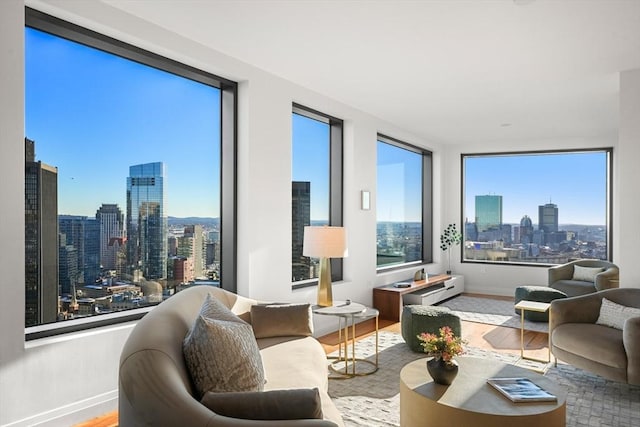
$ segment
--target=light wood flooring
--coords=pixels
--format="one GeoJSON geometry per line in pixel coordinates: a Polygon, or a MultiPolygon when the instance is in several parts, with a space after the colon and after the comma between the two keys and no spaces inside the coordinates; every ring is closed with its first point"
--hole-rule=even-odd
{"type": "MultiPolygon", "coordinates": [[[[510,328],[463,321],[462,326],[462,337],[467,341],[467,345],[492,351],[520,355],[520,329],[510,328]]],[[[543,359],[547,359],[548,351],[548,334],[530,331],[525,331],[524,339],[527,356],[543,359]]],[[[118,427],[117,411],[115,411],[79,424],[73,427],[118,427]]],[[[357,339],[363,339],[375,332],[375,323],[373,319],[357,324],[356,331],[357,339]]],[[[319,338],[327,354],[338,349],[338,333],[332,333],[319,338]]],[[[378,329],[393,332],[400,332],[400,323],[381,320],[378,329]]],[[[512,300],[512,298],[505,297],[504,299],[512,300]]]]}

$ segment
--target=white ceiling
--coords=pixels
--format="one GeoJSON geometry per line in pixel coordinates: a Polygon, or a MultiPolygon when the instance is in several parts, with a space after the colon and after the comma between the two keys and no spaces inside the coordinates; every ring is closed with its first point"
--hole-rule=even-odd
{"type": "Polygon", "coordinates": [[[618,71],[640,68],[640,0],[544,0],[320,1],[308,0],[272,1],[165,0],[158,1],[102,0],[113,6],[219,51],[379,117],[426,139],[443,143],[483,143],[495,141],[613,136],[617,131],[618,105],[618,71]]]}

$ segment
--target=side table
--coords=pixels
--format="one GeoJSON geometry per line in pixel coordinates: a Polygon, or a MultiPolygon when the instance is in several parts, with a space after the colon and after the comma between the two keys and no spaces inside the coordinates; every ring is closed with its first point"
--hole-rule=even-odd
{"type": "Polygon", "coordinates": [[[338,379],[351,378],[355,376],[370,375],[378,370],[378,321],[379,311],[374,308],[369,308],[361,304],[348,301],[334,301],[334,305],[327,307],[314,306],[312,309],[313,313],[320,315],[334,316],[338,318],[338,356],[330,358],[335,360],[330,365],[331,370],[335,375],[328,377],[331,379],[338,379]],[[375,362],[357,358],[355,353],[356,333],[356,319],[375,318],[376,334],[375,362]],[[373,366],[374,369],[364,372],[358,372],[357,368],[358,362],[367,363],[373,366]]]}
{"type": "Polygon", "coordinates": [[[547,360],[543,360],[530,357],[524,355],[524,321],[525,311],[544,312],[549,311],[549,325],[551,322],[551,318],[550,303],[538,302],[535,301],[521,300],[513,307],[516,309],[520,309],[521,317],[521,358],[535,361],[548,363],[551,362],[551,333],[548,334],[548,356],[547,360]]]}

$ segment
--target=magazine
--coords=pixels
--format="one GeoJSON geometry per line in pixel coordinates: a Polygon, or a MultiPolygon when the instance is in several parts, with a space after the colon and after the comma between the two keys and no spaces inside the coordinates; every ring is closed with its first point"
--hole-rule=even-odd
{"type": "Polygon", "coordinates": [[[521,377],[515,378],[489,378],[487,382],[508,398],[514,402],[553,402],[557,401],[557,397],[543,389],[539,386],[529,379],[521,377]]]}

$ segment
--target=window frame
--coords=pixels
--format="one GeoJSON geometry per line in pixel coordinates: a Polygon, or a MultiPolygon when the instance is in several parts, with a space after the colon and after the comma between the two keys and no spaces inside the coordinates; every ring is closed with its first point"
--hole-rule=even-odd
{"type": "MultiPolygon", "coordinates": [[[[429,150],[405,142],[381,133],[377,133],[376,143],[381,142],[421,155],[422,163],[422,238],[422,259],[405,263],[386,266],[378,266],[376,261],[376,273],[379,274],[402,269],[413,266],[432,263],[433,261],[433,153],[429,150]]],[[[376,236],[378,222],[376,213],[376,236]]],[[[379,207],[380,206],[376,206],[376,212],[379,207]]]]}
{"type": "Polygon", "coordinates": [[[607,178],[606,189],[606,222],[607,261],[613,261],[613,184],[614,174],[613,176],[614,152],[613,147],[597,147],[593,148],[560,149],[538,150],[512,151],[479,153],[460,153],[460,204],[461,208],[460,213],[460,222],[462,225],[462,242],[459,249],[460,263],[536,267],[548,268],[559,264],[498,261],[466,259],[464,255],[464,244],[466,236],[465,217],[466,210],[465,203],[465,197],[466,193],[465,184],[465,158],[470,157],[522,156],[532,155],[573,154],[602,152],[606,154],[606,174],[607,178]]]}
{"type": "MultiPolygon", "coordinates": [[[[329,175],[329,226],[343,226],[343,206],[344,146],[343,135],[344,121],[340,119],[294,102],[292,105],[292,115],[297,114],[329,125],[329,166],[330,170],[329,175]]],[[[343,280],[343,258],[330,258],[332,282],[343,280]]],[[[318,278],[292,282],[292,290],[315,286],[318,286],[318,278]]]]}
{"type": "MultiPolygon", "coordinates": [[[[237,264],[236,260],[237,242],[237,109],[237,83],[105,35],[31,8],[25,7],[25,28],[31,28],[123,58],[219,89],[220,93],[220,245],[220,288],[236,293],[237,289],[237,264]]],[[[25,327],[25,340],[27,341],[137,320],[141,318],[155,306],[151,306],[83,318],[25,327]]]]}

